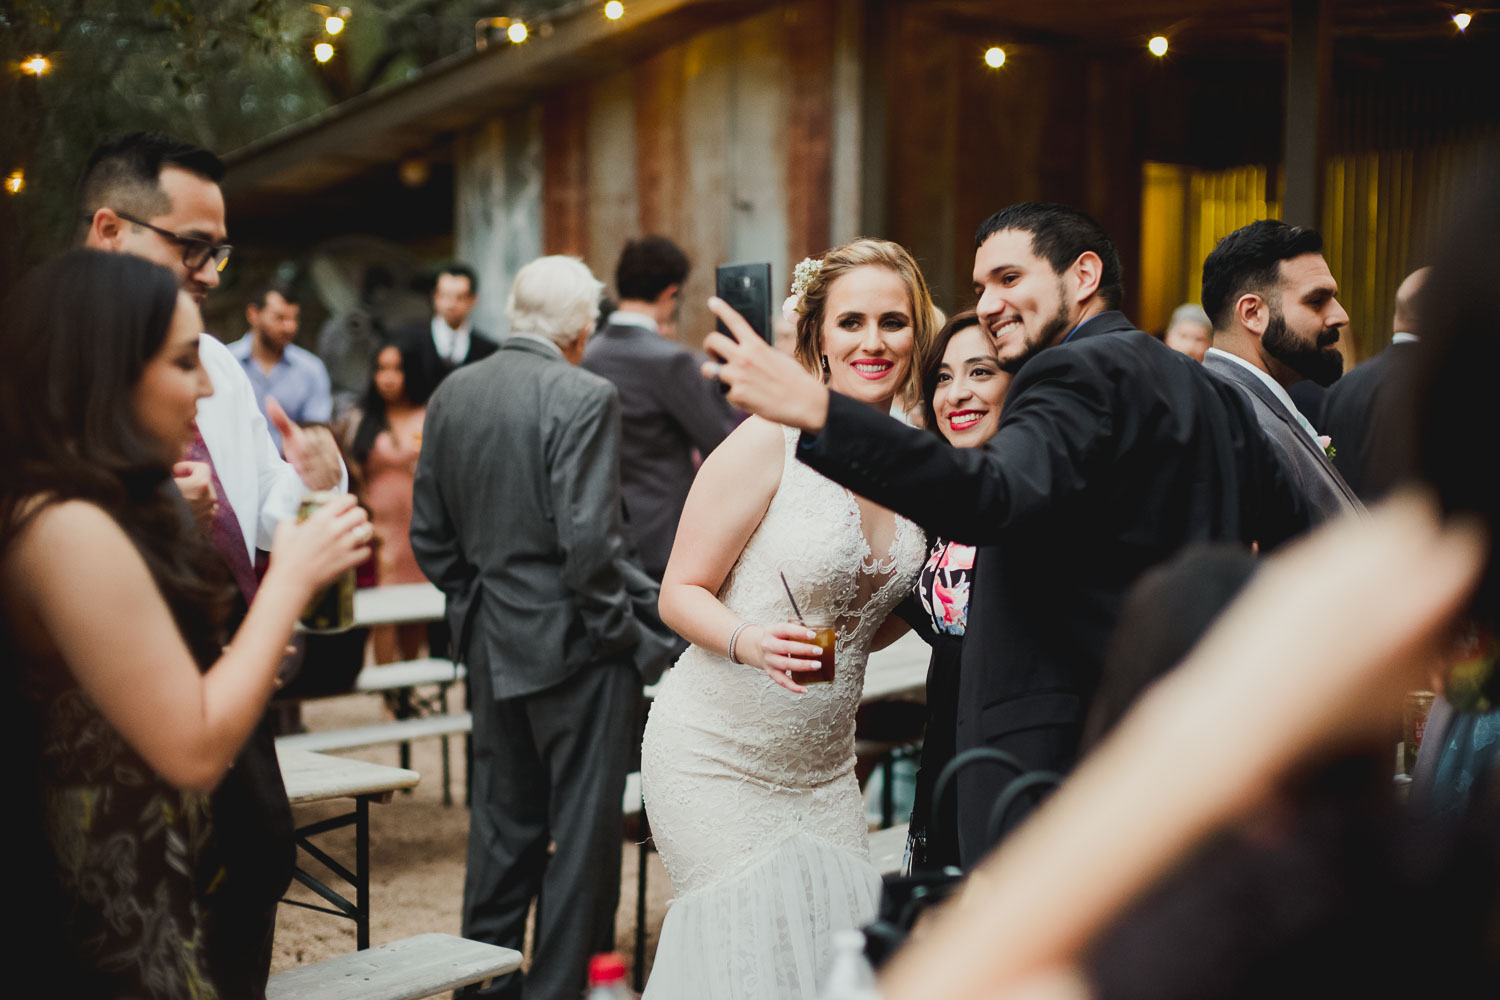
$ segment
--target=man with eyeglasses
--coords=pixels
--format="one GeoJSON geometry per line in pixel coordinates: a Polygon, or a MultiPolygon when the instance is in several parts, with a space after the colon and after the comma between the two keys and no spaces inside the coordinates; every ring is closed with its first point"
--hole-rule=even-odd
{"type": "MultiPolygon", "coordinates": [[[[244,370],[224,343],[205,333],[199,340],[199,357],[213,384],[214,394],[198,402],[198,437],[173,474],[228,566],[247,606],[259,584],[253,569],[256,547],[269,550],[276,524],[294,515],[305,491],[347,488],[347,477],[335,443],[325,427],[299,428],[273,403],[266,413],[283,435],[286,462],[277,451],[244,370]]],[[[224,200],[218,185],[224,167],[211,152],[157,133],[133,133],[102,143],[89,158],[78,189],[79,244],[95,249],[136,254],[169,268],[199,303],[219,282],[219,273],[228,257],[224,200]]],[[[214,852],[202,859],[211,901],[206,927],[208,955],[221,997],[263,999],[269,967],[277,901],[289,885],[295,856],[292,821],[269,726],[264,719],[213,796],[214,852]]]]}

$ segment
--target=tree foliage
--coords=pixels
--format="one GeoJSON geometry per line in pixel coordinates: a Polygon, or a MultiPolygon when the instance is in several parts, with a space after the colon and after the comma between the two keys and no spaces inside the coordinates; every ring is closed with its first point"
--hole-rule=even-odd
{"type": "Polygon", "coordinates": [[[91,148],[106,136],[136,129],[160,129],[222,153],[240,148],[362,92],[399,83],[440,58],[473,49],[476,18],[504,13],[529,15],[560,5],[554,0],[535,0],[523,11],[514,4],[433,0],[346,0],[331,7],[295,0],[11,0],[0,8],[0,122],[0,178],[22,170],[26,187],[18,194],[0,193],[0,287],[8,287],[20,271],[60,248],[71,228],[72,198],[79,171],[91,148]],[[340,5],[350,8],[345,29],[333,38],[324,31],[324,18],[340,5]],[[38,53],[50,60],[50,70],[39,78],[23,72],[21,62],[38,53]],[[322,40],[335,44],[335,58],[321,65],[313,57],[313,46],[322,40]]]}

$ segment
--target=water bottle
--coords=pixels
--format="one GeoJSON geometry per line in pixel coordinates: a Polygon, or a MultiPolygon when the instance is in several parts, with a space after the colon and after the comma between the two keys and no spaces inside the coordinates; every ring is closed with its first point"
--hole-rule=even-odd
{"type": "Polygon", "coordinates": [[[864,954],[865,938],[862,931],[855,929],[837,931],[833,937],[834,954],[829,974],[819,995],[819,1000],[879,1000],[879,994],[875,986],[873,970],[864,954]]]}
{"type": "Polygon", "coordinates": [[[634,996],[626,984],[626,967],[623,959],[618,953],[601,953],[592,957],[589,967],[589,990],[587,1000],[634,1000],[634,996]]]}

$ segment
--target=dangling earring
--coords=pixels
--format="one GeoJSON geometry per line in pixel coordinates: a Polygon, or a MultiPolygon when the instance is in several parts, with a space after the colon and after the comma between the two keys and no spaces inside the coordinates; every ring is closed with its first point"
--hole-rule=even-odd
{"type": "Polygon", "coordinates": [[[831,377],[831,372],[828,359],[826,355],[821,355],[821,367],[824,385],[828,383],[831,377]]]}

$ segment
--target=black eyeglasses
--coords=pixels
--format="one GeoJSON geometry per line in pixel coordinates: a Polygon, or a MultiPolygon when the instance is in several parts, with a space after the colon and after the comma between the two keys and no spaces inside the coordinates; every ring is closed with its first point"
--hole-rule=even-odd
{"type": "MultiPolygon", "coordinates": [[[[115,215],[132,223],[145,227],[179,246],[182,251],[182,263],[191,271],[197,271],[212,260],[215,271],[222,271],[233,249],[231,245],[223,243],[216,243],[196,237],[182,235],[151,224],[134,216],[115,210],[115,215]]],[[[93,219],[91,214],[84,217],[87,221],[93,219]]]]}

